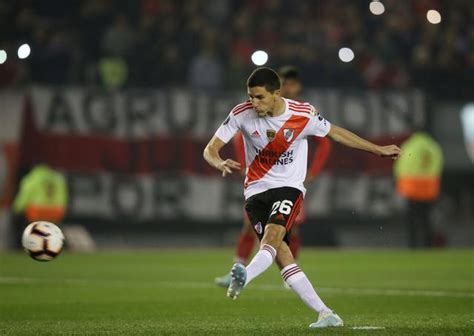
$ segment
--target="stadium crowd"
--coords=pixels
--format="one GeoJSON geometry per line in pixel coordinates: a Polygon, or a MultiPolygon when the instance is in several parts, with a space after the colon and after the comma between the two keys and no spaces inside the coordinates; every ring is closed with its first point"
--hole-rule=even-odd
{"type": "Polygon", "coordinates": [[[474,86],[474,9],[471,0],[414,0],[408,1],[384,0],[385,12],[377,17],[369,11],[369,1],[334,0],[330,1],[291,0],[143,0],[139,1],[111,0],[50,0],[46,1],[18,0],[0,2],[0,28],[2,32],[0,48],[7,51],[8,59],[0,68],[0,87],[13,87],[33,83],[43,83],[57,85],[104,85],[108,87],[187,87],[202,90],[232,89],[241,86],[253,65],[250,59],[252,52],[259,49],[267,51],[270,57],[268,65],[276,67],[285,64],[295,64],[301,68],[304,82],[311,87],[356,87],[379,89],[419,87],[433,94],[449,97],[470,96],[474,86]],[[338,59],[338,51],[342,46],[354,49],[355,59],[345,64],[338,59]],[[33,51],[27,61],[17,59],[16,50],[21,43],[28,43],[33,51]],[[442,15],[441,24],[429,24],[425,13],[430,9],[437,9],[442,15]],[[465,83],[462,90],[455,83],[465,83]]]}

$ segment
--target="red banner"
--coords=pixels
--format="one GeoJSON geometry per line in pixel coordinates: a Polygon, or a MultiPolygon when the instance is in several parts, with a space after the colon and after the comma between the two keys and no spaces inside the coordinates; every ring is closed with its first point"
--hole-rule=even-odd
{"type": "MultiPolygon", "coordinates": [[[[37,87],[26,100],[21,143],[21,167],[25,169],[39,162],[45,162],[66,174],[70,185],[71,201],[68,213],[74,217],[97,217],[120,220],[127,217],[139,220],[162,219],[219,220],[223,218],[240,219],[242,204],[242,180],[238,175],[226,181],[202,159],[202,152],[205,145],[233,105],[242,99],[236,94],[227,94],[217,98],[183,92],[132,91],[119,94],[99,91],[75,90],[58,91],[37,87]]],[[[368,214],[387,215],[398,206],[391,182],[392,160],[335,145],[319,181],[309,188],[306,207],[310,216],[327,214],[335,210],[359,210],[368,214]],[[373,198],[381,195],[382,205],[372,206],[373,198]]],[[[353,107],[343,109],[344,113],[329,109],[325,114],[330,121],[356,131],[381,144],[400,143],[417,123],[422,122],[424,110],[415,104],[420,99],[414,94],[388,94],[377,96],[361,94],[362,99],[354,100],[351,94],[345,103],[368,106],[387,103],[388,116],[372,107],[365,115],[353,107]]],[[[343,93],[329,92],[325,96],[318,92],[321,101],[327,101],[328,108],[340,106],[340,102],[333,106],[331,97],[343,93]]],[[[231,146],[225,146],[223,157],[235,157],[231,146]]],[[[310,157],[315,152],[310,140],[310,157]]]]}

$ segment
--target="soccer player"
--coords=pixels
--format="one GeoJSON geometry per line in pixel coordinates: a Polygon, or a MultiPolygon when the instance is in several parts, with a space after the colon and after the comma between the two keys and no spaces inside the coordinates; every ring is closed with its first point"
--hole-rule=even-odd
{"type": "MultiPolygon", "coordinates": [[[[299,72],[295,67],[287,65],[278,70],[278,74],[282,80],[281,91],[281,95],[286,98],[298,101],[302,101],[299,96],[303,88],[299,72]]],[[[236,251],[234,262],[238,262],[246,265],[253,249],[257,238],[251,225],[249,218],[244,214],[244,219],[242,228],[237,242],[236,251]]],[[[331,148],[331,143],[327,138],[321,137],[312,137],[317,145],[317,150],[313,158],[309,168],[305,183],[306,187],[310,183],[314,181],[317,175],[322,169],[329,155],[331,148]]],[[[299,253],[301,239],[300,238],[300,225],[304,223],[306,217],[302,203],[301,209],[294,222],[289,240],[289,247],[296,260],[299,253]]],[[[243,137],[240,133],[233,138],[234,151],[241,166],[245,168],[245,157],[243,137]]],[[[230,272],[223,276],[215,278],[215,283],[219,286],[227,288],[230,284],[231,278],[230,272]]]]}
{"type": "Polygon", "coordinates": [[[210,165],[221,171],[223,178],[242,167],[239,163],[231,159],[222,159],[219,153],[222,148],[239,130],[244,136],[247,169],[244,185],[245,209],[256,233],[261,242],[259,250],[246,268],[242,263],[235,263],[231,270],[231,281],[226,295],[233,299],[237,298],[246,285],[269,268],[274,260],[280,269],[284,280],[310,308],[319,314],[318,320],[310,325],[310,329],[344,325],[342,319],[329,308],[321,299],[306,276],[297,265],[289,248],[289,234],[305,193],[304,181],[306,173],[307,149],[307,136],[328,136],[333,140],[349,147],[370,152],[380,156],[398,158],[400,150],[396,145],[380,146],[363,139],[346,129],[333,125],[316,112],[310,104],[282,98],[280,88],[280,79],[277,73],[270,68],[262,67],[253,71],[247,81],[247,92],[250,99],[234,107],[209,142],[204,150],[203,156],[210,165]]]}

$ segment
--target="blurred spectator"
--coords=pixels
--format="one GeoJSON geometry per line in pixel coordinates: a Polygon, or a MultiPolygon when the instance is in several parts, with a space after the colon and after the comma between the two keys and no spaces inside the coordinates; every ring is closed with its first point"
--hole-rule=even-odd
{"type": "Polygon", "coordinates": [[[86,0],[83,4],[80,10],[80,15],[79,22],[81,26],[80,31],[82,35],[82,39],[81,43],[84,48],[85,57],[96,60],[100,54],[101,37],[111,21],[112,17],[111,3],[109,1],[99,0],[86,0]]]}
{"type": "Polygon", "coordinates": [[[63,175],[44,164],[38,164],[29,173],[22,178],[19,189],[12,206],[13,212],[16,216],[15,230],[17,231],[16,237],[21,238],[21,233],[28,223],[36,221],[49,221],[59,225],[62,221],[65,215],[68,199],[68,193],[66,181],[63,175]]]}
{"type": "Polygon", "coordinates": [[[108,55],[126,58],[128,56],[132,53],[136,42],[136,38],[135,34],[133,30],[130,26],[129,19],[123,14],[118,14],[115,18],[113,23],[106,31],[103,37],[102,44],[104,52],[108,55]]]}
{"type": "Polygon", "coordinates": [[[440,193],[441,175],[443,167],[443,155],[439,145],[427,132],[417,131],[401,145],[402,156],[396,161],[394,168],[394,172],[397,183],[397,191],[407,202],[407,218],[409,241],[410,248],[427,247],[432,247],[435,236],[430,217],[433,204],[437,199],[440,193]]]}
{"type": "Polygon", "coordinates": [[[137,43],[135,31],[131,27],[128,17],[124,14],[118,14],[115,18],[113,23],[105,32],[102,42],[102,46],[104,55],[100,60],[98,65],[100,78],[103,85],[107,88],[111,89],[123,87],[126,83],[128,76],[129,68],[128,64],[131,59],[137,43]]]}
{"type": "Polygon", "coordinates": [[[204,90],[214,92],[222,88],[222,68],[213,46],[207,46],[191,61],[189,77],[189,82],[192,89],[199,90],[204,90]]]}
{"type": "Polygon", "coordinates": [[[34,81],[39,83],[56,85],[67,84],[70,80],[71,76],[72,54],[72,49],[68,40],[69,36],[66,31],[54,31],[46,29],[39,29],[35,32],[34,41],[32,46],[31,63],[30,70],[34,81]]]}
{"type": "Polygon", "coordinates": [[[99,73],[101,81],[104,87],[108,89],[116,89],[120,88],[124,86],[127,80],[128,76],[128,67],[126,62],[122,58],[118,57],[103,57],[99,63],[99,73]]]}
{"type": "MultiPolygon", "coordinates": [[[[118,57],[127,63],[128,73],[127,84],[137,86],[183,86],[190,81],[190,73],[207,61],[220,67],[222,73],[240,72],[242,67],[253,67],[249,56],[258,48],[267,51],[273,64],[293,63],[301,66],[308,86],[364,87],[377,89],[418,87],[438,96],[451,97],[471,97],[474,86],[472,57],[474,41],[474,3],[468,0],[460,0],[448,3],[435,0],[385,1],[386,12],[378,16],[371,14],[367,3],[344,0],[330,2],[266,0],[209,0],[191,0],[180,2],[169,0],[144,0],[133,2],[101,0],[70,1],[66,4],[58,0],[35,2],[20,0],[13,5],[8,2],[0,4],[2,39],[15,46],[27,42],[33,45],[29,72],[24,72],[28,81],[52,84],[93,84],[101,80],[100,67],[102,57],[118,57]],[[340,47],[351,47],[355,53],[355,59],[347,65],[337,58],[340,47]],[[441,24],[435,25],[426,22],[427,9],[438,9],[442,16],[441,24]],[[199,47],[209,31],[218,32],[218,38],[212,47],[199,47]],[[459,91],[454,89],[460,81],[465,83],[459,91]]],[[[236,84],[231,80],[224,80],[224,88],[230,88],[236,84]]]]}
{"type": "Polygon", "coordinates": [[[208,16],[211,21],[216,24],[220,24],[224,22],[228,16],[230,12],[230,8],[231,2],[230,0],[208,0],[204,2],[205,4],[205,12],[208,16]]]}

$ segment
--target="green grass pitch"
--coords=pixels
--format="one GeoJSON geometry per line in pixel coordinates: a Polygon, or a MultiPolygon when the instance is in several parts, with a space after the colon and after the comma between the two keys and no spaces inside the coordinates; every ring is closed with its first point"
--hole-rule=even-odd
{"type": "Polygon", "coordinates": [[[90,254],[75,254],[66,252],[53,262],[43,263],[34,261],[24,254],[0,253],[0,335],[270,335],[474,335],[474,250],[397,251],[393,250],[323,250],[303,249],[299,263],[327,304],[345,320],[345,327],[335,329],[311,330],[306,327],[316,319],[316,315],[306,307],[292,291],[283,289],[282,282],[275,266],[253,282],[235,302],[227,298],[224,289],[215,287],[212,279],[228,271],[231,265],[232,251],[222,249],[206,250],[183,250],[121,251],[90,254]],[[375,327],[380,329],[353,329],[361,327],[375,327]]]}

